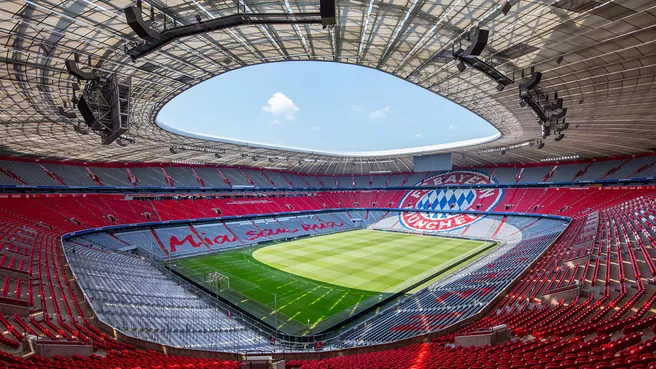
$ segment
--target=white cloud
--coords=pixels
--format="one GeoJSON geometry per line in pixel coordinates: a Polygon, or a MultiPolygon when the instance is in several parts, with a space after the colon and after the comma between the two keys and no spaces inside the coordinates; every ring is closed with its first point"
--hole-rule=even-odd
{"type": "Polygon", "coordinates": [[[313,126],[308,129],[308,131],[313,132],[317,132],[321,130],[321,128],[317,126],[313,126]]]}
{"type": "Polygon", "coordinates": [[[447,128],[450,130],[454,130],[458,128],[458,126],[453,124],[452,124],[447,128]]]}
{"type": "Polygon", "coordinates": [[[275,92],[272,96],[262,108],[263,111],[273,114],[275,116],[282,116],[286,120],[295,120],[295,114],[299,111],[299,107],[287,96],[280,92],[275,92]]]}
{"type": "Polygon", "coordinates": [[[355,112],[363,112],[364,110],[363,108],[357,105],[353,105],[352,107],[352,111],[355,112]]]}
{"type": "Polygon", "coordinates": [[[415,137],[419,138],[423,136],[422,135],[421,133],[417,133],[415,137]]]}
{"type": "Polygon", "coordinates": [[[283,123],[280,121],[281,120],[277,118],[269,122],[272,124],[273,124],[277,125],[283,123]]]}
{"type": "Polygon", "coordinates": [[[369,113],[369,117],[371,120],[375,120],[385,118],[390,111],[392,109],[388,106],[386,106],[382,109],[380,109],[369,113]]]}

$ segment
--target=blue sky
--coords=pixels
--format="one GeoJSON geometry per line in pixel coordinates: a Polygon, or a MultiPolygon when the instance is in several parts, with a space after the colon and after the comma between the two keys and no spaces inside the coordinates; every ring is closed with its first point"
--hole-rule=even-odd
{"type": "Polygon", "coordinates": [[[481,118],[446,99],[398,78],[372,69],[345,64],[321,62],[286,62],[259,65],[238,69],[199,84],[176,97],[163,108],[158,117],[160,123],[175,130],[210,136],[304,149],[335,152],[357,152],[401,149],[433,145],[492,136],[498,132],[481,118]]]}

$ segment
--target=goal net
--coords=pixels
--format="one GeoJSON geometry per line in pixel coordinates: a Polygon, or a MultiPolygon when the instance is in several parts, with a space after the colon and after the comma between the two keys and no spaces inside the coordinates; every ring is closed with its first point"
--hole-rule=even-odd
{"type": "Polygon", "coordinates": [[[222,290],[225,288],[230,288],[229,277],[218,272],[218,271],[214,271],[216,272],[209,273],[206,278],[206,283],[207,283],[213,286],[222,290]]]}

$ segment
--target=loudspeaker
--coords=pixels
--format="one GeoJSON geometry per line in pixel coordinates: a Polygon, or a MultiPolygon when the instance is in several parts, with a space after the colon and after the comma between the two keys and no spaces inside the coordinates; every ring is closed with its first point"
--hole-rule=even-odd
{"type": "Polygon", "coordinates": [[[561,109],[563,105],[563,100],[562,98],[558,98],[549,105],[545,105],[545,110],[547,110],[551,111],[561,109]]]}
{"type": "Polygon", "coordinates": [[[152,41],[159,40],[160,34],[156,31],[150,28],[150,27],[143,19],[141,14],[141,10],[137,7],[132,6],[124,9],[125,14],[127,23],[137,35],[141,38],[145,40],[152,41]]]}
{"type": "Polygon", "coordinates": [[[77,133],[84,135],[88,135],[89,134],[88,130],[87,130],[80,126],[76,125],[75,124],[74,129],[77,133]]]}
{"type": "Polygon", "coordinates": [[[463,53],[463,57],[476,57],[480,55],[484,49],[487,44],[489,35],[489,31],[482,29],[476,29],[476,30],[472,38],[471,43],[463,53]]]}
{"type": "Polygon", "coordinates": [[[459,61],[458,65],[457,63],[457,68],[459,72],[462,72],[466,70],[466,66],[463,61],[459,61]]]}
{"type": "Polygon", "coordinates": [[[551,116],[552,119],[562,119],[567,113],[567,108],[563,108],[559,113],[552,113],[551,116]]]}
{"type": "Polygon", "coordinates": [[[540,72],[534,72],[526,82],[519,85],[520,90],[533,90],[540,82],[542,77],[542,73],[540,72]]]}
{"type": "Polygon", "coordinates": [[[81,80],[92,80],[96,78],[93,72],[89,72],[81,70],[77,65],[77,63],[73,60],[66,60],[65,63],[66,68],[68,72],[68,73],[81,80]]]}
{"type": "Polygon", "coordinates": [[[511,9],[511,5],[510,2],[506,1],[502,7],[501,6],[501,11],[504,16],[508,14],[511,9]]]}
{"type": "Polygon", "coordinates": [[[93,112],[91,108],[86,101],[84,97],[85,96],[81,96],[79,101],[77,105],[78,109],[87,125],[92,129],[94,129],[94,125],[96,120],[93,112]]]}
{"type": "Polygon", "coordinates": [[[320,0],[320,12],[322,24],[323,26],[332,25],[336,25],[336,11],[335,0],[320,0]]]}
{"type": "Polygon", "coordinates": [[[549,126],[544,126],[543,124],[542,129],[542,138],[545,138],[551,134],[551,130],[549,126]]]}
{"type": "Polygon", "coordinates": [[[65,111],[63,107],[59,106],[58,109],[59,114],[67,118],[74,119],[72,118],[76,118],[76,114],[73,112],[69,112],[65,111]]]}

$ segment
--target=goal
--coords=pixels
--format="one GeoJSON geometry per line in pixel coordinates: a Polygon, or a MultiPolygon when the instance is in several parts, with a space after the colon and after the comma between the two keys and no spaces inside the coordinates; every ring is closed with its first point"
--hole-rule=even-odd
{"type": "Polygon", "coordinates": [[[215,272],[209,273],[206,278],[206,283],[208,283],[216,288],[219,288],[221,291],[225,288],[230,288],[230,286],[229,277],[216,271],[215,272]]]}

